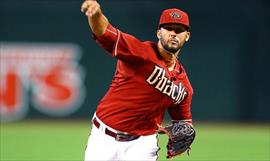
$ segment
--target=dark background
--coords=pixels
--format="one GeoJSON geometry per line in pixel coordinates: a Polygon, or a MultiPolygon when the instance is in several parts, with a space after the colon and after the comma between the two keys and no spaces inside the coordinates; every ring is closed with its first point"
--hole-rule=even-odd
{"type": "MultiPolygon", "coordinates": [[[[160,14],[165,8],[179,8],[189,13],[192,31],[190,40],[181,51],[180,60],[185,67],[195,92],[192,103],[193,119],[197,121],[269,121],[270,107],[270,90],[269,86],[270,80],[268,64],[269,63],[270,9],[269,0],[194,0],[190,1],[186,0],[99,0],[104,13],[112,24],[123,31],[131,34],[142,40],[149,40],[156,41],[156,31],[160,14]]],[[[75,43],[81,46],[83,50],[82,57],[80,61],[86,73],[85,84],[87,91],[87,96],[81,108],[69,118],[83,118],[90,119],[95,110],[97,104],[108,88],[114,73],[116,60],[107,55],[92,39],[86,16],[80,12],[81,1],[71,0],[1,0],[0,5],[0,41],[9,42],[60,42],[75,43]]],[[[38,117],[43,118],[48,117],[31,108],[28,117],[38,117]]]]}

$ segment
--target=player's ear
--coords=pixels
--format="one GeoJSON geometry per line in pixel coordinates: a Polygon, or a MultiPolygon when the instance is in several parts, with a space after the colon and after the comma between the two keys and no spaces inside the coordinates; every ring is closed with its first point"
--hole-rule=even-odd
{"type": "Polygon", "coordinates": [[[156,34],[158,39],[162,38],[161,37],[161,31],[162,30],[158,29],[156,34]]]}
{"type": "Polygon", "coordinates": [[[185,41],[187,42],[190,38],[190,32],[188,31],[187,30],[186,35],[185,41]]]}

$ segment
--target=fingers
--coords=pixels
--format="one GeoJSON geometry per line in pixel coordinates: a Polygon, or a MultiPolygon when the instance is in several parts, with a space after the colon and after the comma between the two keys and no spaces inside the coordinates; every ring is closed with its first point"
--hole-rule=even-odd
{"type": "Polygon", "coordinates": [[[90,17],[94,15],[100,11],[100,6],[96,1],[92,0],[86,0],[86,2],[85,0],[81,6],[81,12],[84,12],[86,16],[90,17]]]}
{"type": "Polygon", "coordinates": [[[98,12],[99,8],[99,6],[95,5],[93,5],[89,11],[89,8],[86,14],[86,15],[90,16],[90,17],[94,15],[98,12]]]}

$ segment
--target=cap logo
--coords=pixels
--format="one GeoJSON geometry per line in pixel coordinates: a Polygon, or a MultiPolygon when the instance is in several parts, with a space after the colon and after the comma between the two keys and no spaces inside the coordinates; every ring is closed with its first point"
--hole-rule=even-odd
{"type": "Polygon", "coordinates": [[[171,12],[170,15],[172,19],[180,19],[181,17],[181,15],[179,13],[175,12],[171,12]]]}

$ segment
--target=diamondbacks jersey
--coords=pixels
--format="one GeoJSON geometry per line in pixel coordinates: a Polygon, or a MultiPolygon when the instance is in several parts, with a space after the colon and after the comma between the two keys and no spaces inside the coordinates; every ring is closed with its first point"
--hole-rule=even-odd
{"type": "Polygon", "coordinates": [[[157,125],[162,123],[164,113],[167,109],[173,120],[187,120],[191,121],[192,117],[190,109],[193,90],[183,66],[177,61],[173,71],[169,71],[159,54],[157,44],[149,41],[142,42],[134,37],[115,28],[110,24],[103,35],[99,37],[94,37],[97,42],[107,51],[113,56],[117,58],[117,64],[115,74],[109,89],[98,105],[96,112],[97,117],[107,125],[117,130],[135,135],[150,135],[156,133],[157,125]]]}

